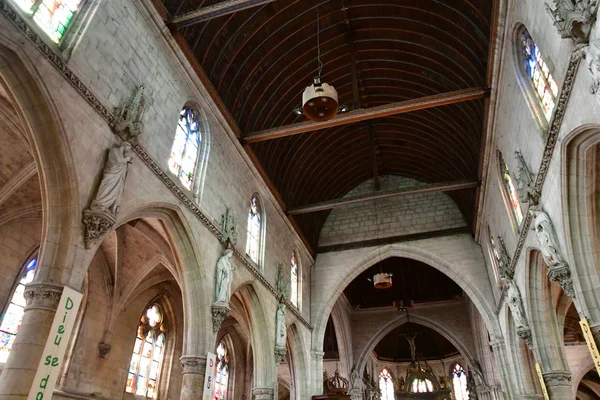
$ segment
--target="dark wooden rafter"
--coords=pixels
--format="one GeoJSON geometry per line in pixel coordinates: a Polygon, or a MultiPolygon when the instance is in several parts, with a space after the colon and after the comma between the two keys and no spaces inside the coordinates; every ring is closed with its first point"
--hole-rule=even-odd
{"type": "Polygon", "coordinates": [[[337,208],[343,206],[375,200],[400,196],[407,195],[427,193],[438,192],[447,192],[451,191],[475,188],[479,186],[480,181],[457,181],[453,182],[449,182],[428,184],[392,190],[375,192],[356,196],[342,198],[313,204],[309,205],[292,208],[287,213],[293,215],[309,213],[337,208]]]}
{"type": "Polygon", "coordinates": [[[304,133],[342,125],[410,112],[483,98],[489,94],[489,90],[482,88],[470,88],[404,101],[355,111],[339,115],[335,118],[331,120],[323,122],[305,122],[256,132],[250,134],[242,140],[246,143],[255,143],[304,133]]]}
{"type": "Polygon", "coordinates": [[[239,11],[273,2],[278,0],[227,0],[216,4],[205,7],[177,16],[168,21],[169,25],[177,29],[179,29],[193,25],[202,22],[217,18],[225,15],[232,14],[239,11]]]}

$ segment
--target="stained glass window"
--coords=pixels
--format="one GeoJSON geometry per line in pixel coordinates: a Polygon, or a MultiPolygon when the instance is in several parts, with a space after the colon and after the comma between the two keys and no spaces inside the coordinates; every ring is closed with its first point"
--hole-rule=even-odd
{"type": "Polygon", "coordinates": [[[293,252],[291,260],[291,289],[290,293],[291,301],[297,308],[299,305],[299,289],[298,272],[298,268],[296,256],[296,252],[293,252]]]}
{"type": "Polygon", "coordinates": [[[80,5],[82,0],[26,0],[14,0],[20,8],[32,16],[34,20],[55,43],[60,42],[80,5]]]}
{"type": "Polygon", "coordinates": [[[509,170],[506,164],[503,159],[502,155],[499,152],[499,158],[502,178],[504,185],[504,190],[510,204],[511,210],[515,220],[517,227],[519,227],[523,220],[523,214],[519,200],[517,192],[515,187],[509,170]]]}
{"type": "Polygon", "coordinates": [[[257,196],[253,196],[250,203],[248,215],[247,240],[246,247],[246,252],[254,262],[258,264],[259,262],[261,227],[262,214],[261,214],[260,203],[257,196]]]}
{"type": "Polygon", "coordinates": [[[229,374],[229,360],[226,347],[224,345],[221,341],[218,346],[216,351],[217,355],[217,365],[214,389],[214,400],[227,400],[227,394],[229,374]]]}
{"type": "Polygon", "coordinates": [[[180,180],[187,189],[191,190],[195,177],[195,173],[201,137],[199,129],[200,125],[197,112],[191,109],[186,107],[180,113],[177,127],[169,161],[169,170],[174,174],[178,176],[180,180]]]}
{"type": "Polygon", "coordinates": [[[414,393],[424,393],[433,392],[433,385],[431,379],[415,378],[412,382],[411,387],[411,391],[414,393]]]}
{"type": "Polygon", "coordinates": [[[464,369],[458,364],[456,364],[453,369],[452,376],[452,381],[454,396],[454,400],[469,400],[469,394],[467,390],[467,382],[466,373],[464,369]]]}
{"type": "Polygon", "coordinates": [[[384,368],[379,376],[379,388],[381,392],[381,400],[395,400],[393,380],[388,370],[384,368]]]}
{"type": "Polygon", "coordinates": [[[539,49],[526,29],[522,29],[520,37],[521,41],[521,50],[523,57],[526,74],[530,81],[542,108],[547,121],[549,121],[555,106],[558,93],[558,87],[541,55],[539,49]]]}
{"type": "Polygon", "coordinates": [[[164,327],[162,323],[162,313],[157,305],[151,305],[140,319],[127,378],[125,391],[128,393],[134,393],[139,396],[144,396],[145,398],[156,399],[158,395],[158,383],[162,364],[165,342],[164,327]]]}
{"type": "Polygon", "coordinates": [[[0,326],[0,363],[6,363],[12,348],[15,339],[22,322],[26,303],[24,297],[25,285],[33,281],[35,270],[37,263],[37,259],[32,259],[26,266],[12,295],[10,302],[2,319],[0,326]]]}

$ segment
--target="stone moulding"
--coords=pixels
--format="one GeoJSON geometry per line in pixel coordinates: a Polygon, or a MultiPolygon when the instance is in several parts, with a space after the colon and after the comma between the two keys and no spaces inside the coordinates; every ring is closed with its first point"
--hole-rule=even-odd
{"type": "Polygon", "coordinates": [[[183,374],[204,374],[206,369],[206,357],[196,356],[181,356],[180,360],[183,370],[183,374]]]}
{"type": "Polygon", "coordinates": [[[274,350],[275,361],[276,365],[279,365],[286,355],[287,353],[287,349],[284,347],[278,347],[276,346],[274,350]]]}
{"type": "Polygon", "coordinates": [[[564,385],[570,386],[571,378],[571,373],[568,371],[554,371],[542,373],[543,378],[547,386],[551,387],[554,386],[566,386],[564,385]]]}
{"type": "MultiPolygon", "coordinates": [[[[55,53],[35,31],[29,27],[27,23],[13,8],[8,0],[0,0],[0,13],[15,25],[38,49],[44,56],[74,88],[111,127],[115,124],[116,118],[110,111],[87,87],[81,80],[68,66],[61,56],[55,53]]],[[[219,230],[200,210],[196,205],[161,168],[138,143],[133,148],[136,153],[173,193],[201,222],[222,244],[223,236],[219,230]]],[[[247,258],[234,248],[234,254],[251,273],[277,298],[277,294],[274,288],[251,263],[247,258]]],[[[298,320],[308,329],[312,331],[312,326],[291,303],[288,299],[283,300],[298,320]]]]}
{"type": "Polygon", "coordinates": [[[96,245],[113,227],[116,221],[115,217],[111,212],[105,211],[88,209],[83,211],[83,222],[85,226],[85,247],[89,249],[96,245]]]}
{"type": "MultiPolygon", "coordinates": [[[[537,193],[542,193],[542,188],[547,175],[549,166],[563,121],[568,103],[574,83],[576,74],[581,61],[581,50],[582,46],[576,46],[573,50],[571,54],[567,71],[551,121],[549,125],[546,144],[544,150],[540,167],[533,186],[533,191],[537,193]]],[[[514,270],[525,243],[533,217],[531,213],[527,212],[521,227],[520,233],[515,251],[510,266],[514,270]]]]}
{"type": "Polygon", "coordinates": [[[211,307],[213,329],[213,333],[217,333],[219,330],[223,321],[230,314],[231,310],[227,304],[219,303],[213,303],[211,307]]]}
{"type": "Polygon", "coordinates": [[[57,309],[61,296],[62,296],[63,286],[61,285],[46,283],[34,283],[26,285],[24,292],[24,296],[26,303],[26,309],[41,309],[53,311],[57,309]]]}

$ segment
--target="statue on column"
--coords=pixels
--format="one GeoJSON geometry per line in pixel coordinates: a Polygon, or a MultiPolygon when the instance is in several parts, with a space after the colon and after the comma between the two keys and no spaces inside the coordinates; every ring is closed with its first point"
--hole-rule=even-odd
{"type": "Polygon", "coordinates": [[[276,325],[275,348],[275,353],[276,363],[279,364],[285,355],[287,351],[286,343],[287,333],[287,327],[285,319],[286,317],[285,307],[286,307],[284,303],[279,303],[276,313],[276,325]]]}
{"type": "Polygon", "coordinates": [[[214,301],[211,307],[213,327],[213,332],[218,332],[224,319],[230,314],[229,301],[231,294],[231,285],[233,278],[233,274],[234,268],[231,261],[233,250],[228,248],[223,251],[223,255],[219,259],[216,267],[215,278],[214,301]]]}
{"type": "Polygon", "coordinates": [[[521,295],[519,290],[513,280],[507,280],[505,284],[506,286],[506,301],[511,311],[512,318],[515,322],[517,333],[525,342],[529,348],[533,347],[531,331],[526,316],[521,295]]]}
{"type": "Polygon", "coordinates": [[[116,146],[110,149],[108,155],[100,185],[89,208],[84,211],[84,216],[83,221],[86,227],[85,236],[86,247],[89,248],[97,243],[112,227],[116,221],[116,216],[119,209],[119,205],[127,180],[132,160],[131,144],[128,142],[123,142],[120,146],[116,146]]]}
{"type": "Polygon", "coordinates": [[[233,278],[233,274],[234,268],[231,262],[233,251],[230,249],[225,249],[217,263],[215,279],[215,297],[214,304],[228,304],[231,294],[231,285],[233,278]]]}

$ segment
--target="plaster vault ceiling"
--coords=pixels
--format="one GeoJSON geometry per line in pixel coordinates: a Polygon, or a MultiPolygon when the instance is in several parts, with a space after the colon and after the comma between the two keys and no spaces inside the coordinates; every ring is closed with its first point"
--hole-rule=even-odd
{"type": "MultiPolygon", "coordinates": [[[[319,12],[320,37],[324,80],[337,89],[340,99],[353,112],[468,89],[487,89],[490,33],[495,2],[486,0],[279,0],[186,26],[170,23],[172,31],[194,64],[203,72],[236,125],[241,141],[286,209],[339,198],[363,181],[380,175],[393,174],[431,183],[478,179],[487,102],[484,96],[450,104],[262,141],[253,141],[253,135],[274,128],[292,126],[305,121],[305,117],[295,115],[292,110],[301,105],[301,94],[317,71],[317,5],[319,12]]],[[[156,0],[168,24],[183,14],[225,3],[213,0],[156,0]]],[[[328,211],[290,217],[314,248],[328,211]]],[[[477,187],[449,192],[472,227],[476,207],[477,187]]]]}

